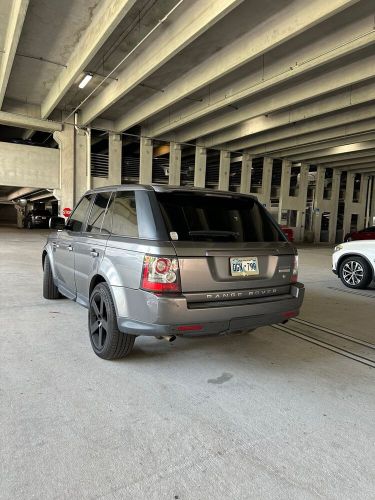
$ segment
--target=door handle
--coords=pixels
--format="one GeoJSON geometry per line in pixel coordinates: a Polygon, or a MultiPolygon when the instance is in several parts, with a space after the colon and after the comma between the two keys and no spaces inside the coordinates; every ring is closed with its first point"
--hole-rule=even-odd
{"type": "Polygon", "coordinates": [[[91,249],[90,254],[92,257],[98,257],[99,255],[99,251],[98,253],[95,249],[91,249]]]}
{"type": "Polygon", "coordinates": [[[68,247],[67,247],[69,251],[73,251],[73,246],[72,245],[68,245],[68,247]]]}

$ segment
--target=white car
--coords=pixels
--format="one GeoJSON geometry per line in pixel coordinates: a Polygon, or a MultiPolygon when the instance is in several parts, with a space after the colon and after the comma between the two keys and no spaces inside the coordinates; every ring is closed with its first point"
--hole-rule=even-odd
{"type": "Polygon", "coordinates": [[[332,271],[339,276],[344,285],[350,288],[362,289],[367,287],[375,277],[375,240],[358,240],[344,243],[342,243],[336,246],[332,257],[332,271]]]}

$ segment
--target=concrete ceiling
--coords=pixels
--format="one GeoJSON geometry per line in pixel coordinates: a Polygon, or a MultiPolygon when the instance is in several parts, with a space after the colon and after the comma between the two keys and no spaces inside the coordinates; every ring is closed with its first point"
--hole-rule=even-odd
{"type": "MultiPolygon", "coordinates": [[[[24,129],[39,130],[37,120],[53,119],[60,121],[78,107],[81,126],[98,125],[98,119],[107,119],[106,128],[121,132],[137,127],[145,135],[169,141],[196,143],[203,146],[301,161],[310,155],[323,164],[330,155],[348,153],[329,153],[336,148],[375,141],[375,36],[374,27],[375,5],[373,0],[277,0],[114,0],[13,0],[3,0],[0,5],[0,48],[9,46],[9,37],[19,37],[14,57],[6,50],[0,53],[0,68],[10,69],[6,89],[2,111],[35,118],[29,127],[25,119],[18,125],[24,129]],[[78,84],[85,72],[92,72],[94,77],[85,89],[79,89],[78,84]],[[10,13],[15,4],[20,4],[19,12],[10,13]],[[22,8],[27,10],[23,19],[22,8]]],[[[369,164],[358,160],[359,168],[369,164]]]]}

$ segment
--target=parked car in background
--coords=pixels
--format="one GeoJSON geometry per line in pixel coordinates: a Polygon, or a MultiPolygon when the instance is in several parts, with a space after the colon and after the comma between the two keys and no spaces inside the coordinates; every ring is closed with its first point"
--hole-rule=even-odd
{"type": "Polygon", "coordinates": [[[290,242],[294,242],[294,233],[293,229],[289,228],[288,226],[282,225],[280,226],[282,231],[290,242]]]}
{"type": "Polygon", "coordinates": [[[375,226],[372,226],[368,227],[358,231],[354,231],[346,234],[344,238],[344,242],[359,240],[375,240],[375,226]]]}
{"type": "Polygon", "coordinates": [[[375,241],[353,241],[336,245],[332,258],[332,271],[339,276],[343,284],[350,288],[359,289],[366,288],[374,278],[375,274],[375,241]]]}
{"type": "Polygon", "coordinates": [[[29,212],[26,216],[24,222],[24,226],[29,229],[38,228],[49,228],[49,221],[51,217],[50,211],[42,209],[34,209],[29,212]]]}
{"type": "Polygon", "coordinates": [[[69,219],[51,218],[51,227],[59,230],[49,236],[42,255],[44,274],[43,296],[48,299],[57,299],[62,294],[88,308],[88,321],[91,344],[95,354],[104,359],[113,359],[126,356],[132,349],[136,336],[143,335],[172,340],[181,335],[223,334],[250,330],[265,325],[285,322],[290,318],[298,315],[304,297],[304,286],[297,281],[298,265],[297,252],[262,205],[252,196],[213,190],[163,186],[122,185],[115,187],[96,189],[85,194],[73,211],[69,219]]]}

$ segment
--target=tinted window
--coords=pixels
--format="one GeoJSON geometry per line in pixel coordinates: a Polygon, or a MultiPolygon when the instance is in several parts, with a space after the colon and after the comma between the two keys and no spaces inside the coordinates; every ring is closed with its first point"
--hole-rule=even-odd
{"type": "Polygon", "coordinates": [[[96,194],[91,210],[86,230],[87,232],[100,233],[104,217],[110,196],[112,192],[105,192],[96,194]]]}
{"type": "Polygon", "coordinates": [[[80,232],[82,229],[83,224],[86,218],[92,196],[85,196],[79,203],[74,210],[69,220],[69,228],[71,231],[80,232]]]}
{"type": "Polygon", "coordinates": [[[258,242],[285,241],[285,237],[268,215],[264,208],[255,200],[249,197],[235,197],[196,193],[173,192],[175,193],[156,193],[166,224],[168,232],[177,232],[179,241],[215,241],[258,242]]]}
{"type": "Polygon", "coordinates": [[[138,237],[138,229],[136,207],[135,196],[134,192],[126,191],[117,192],[112,211],[112,233],[115,234],[133,237],[138,237]]]}

